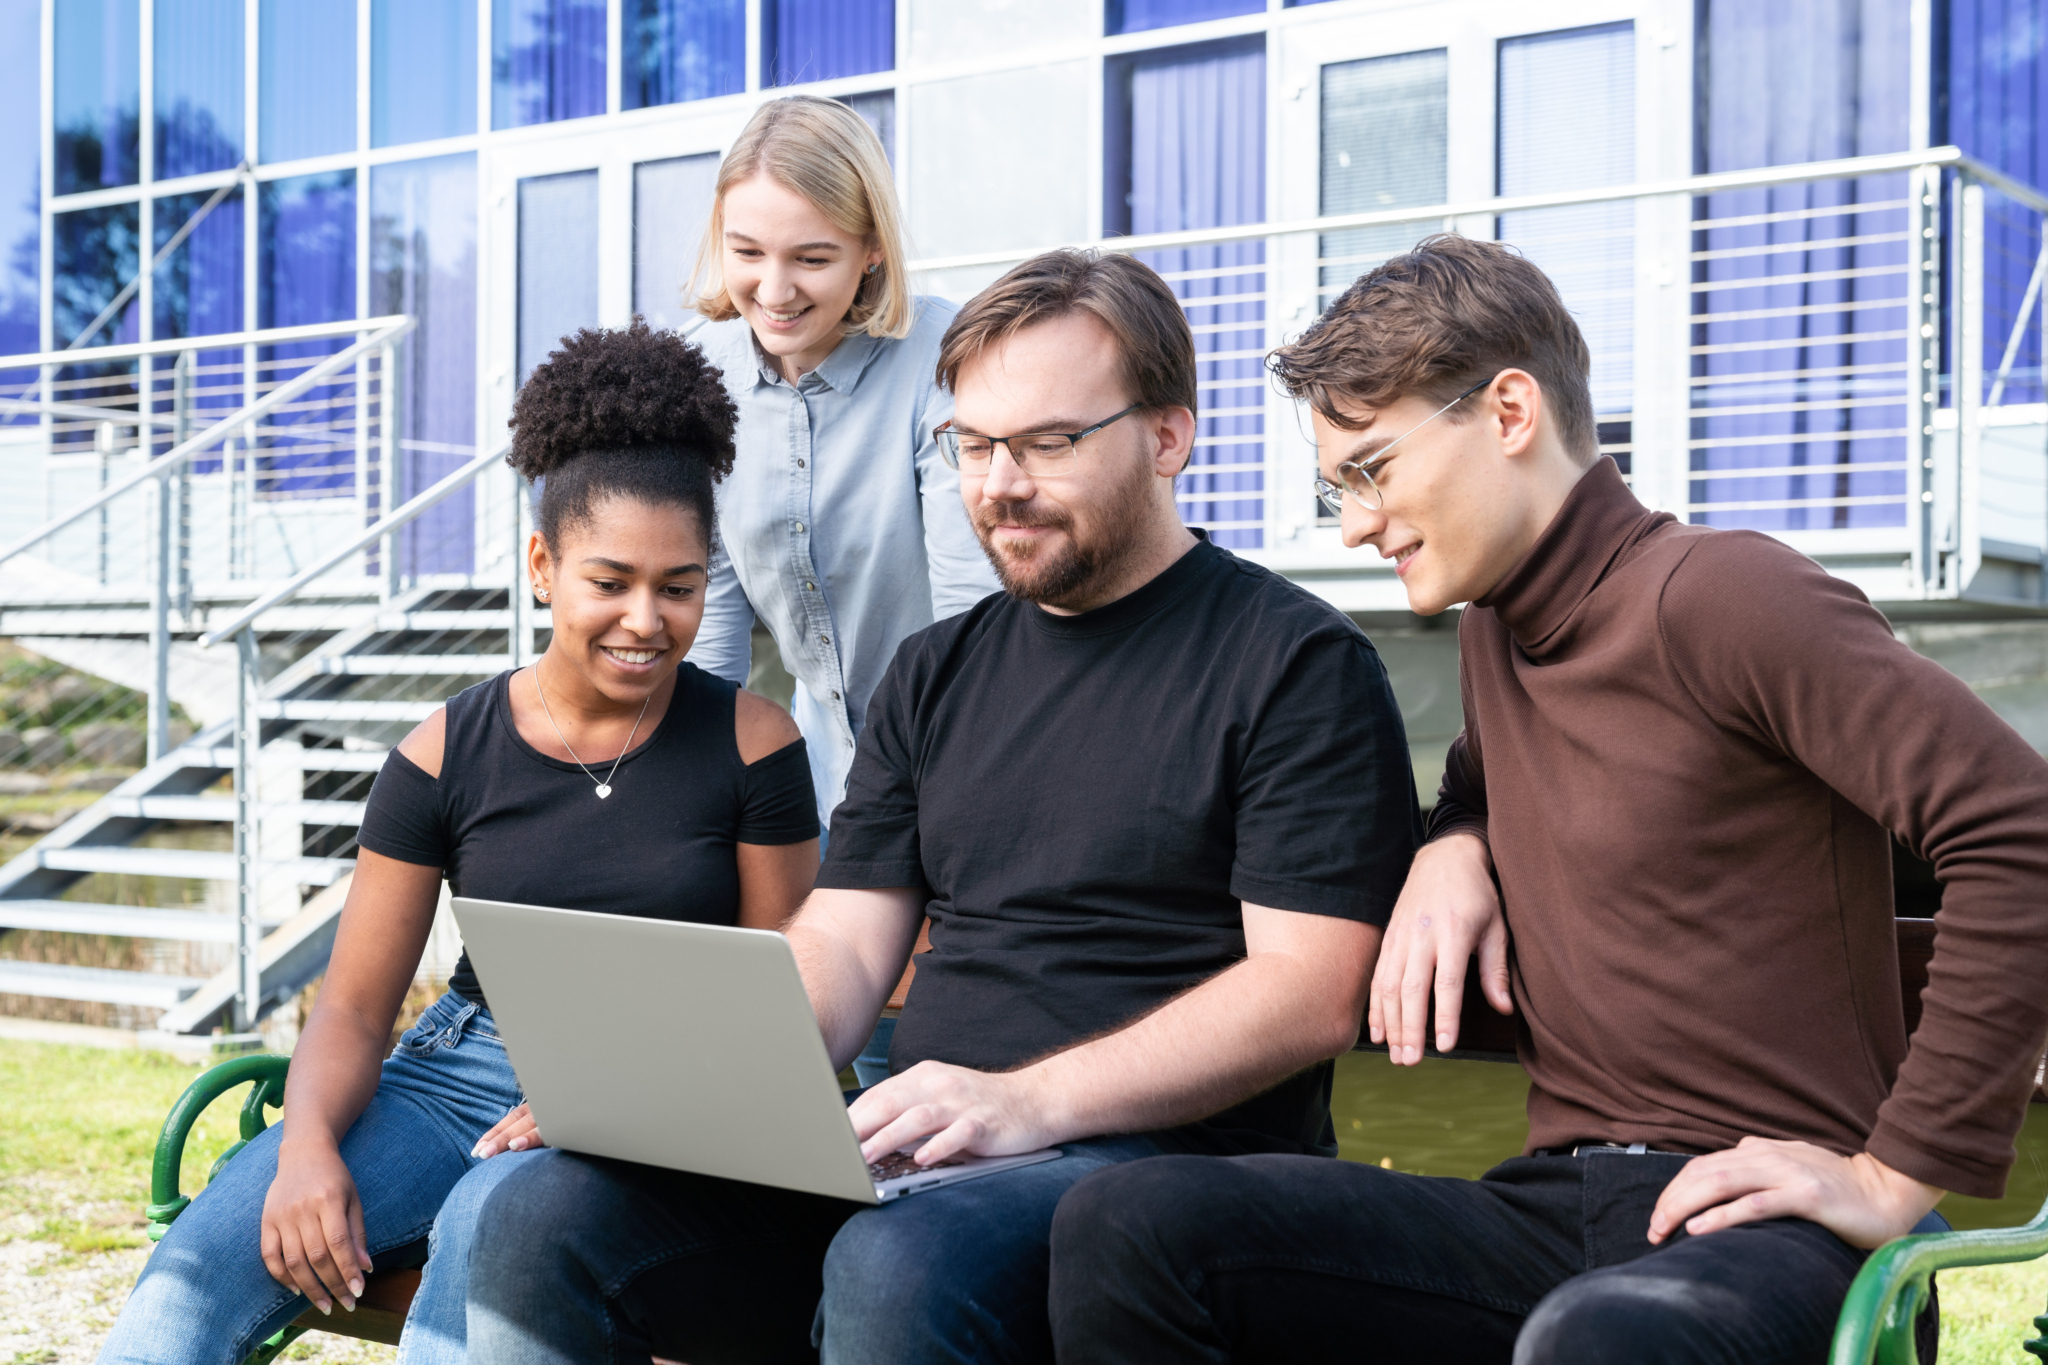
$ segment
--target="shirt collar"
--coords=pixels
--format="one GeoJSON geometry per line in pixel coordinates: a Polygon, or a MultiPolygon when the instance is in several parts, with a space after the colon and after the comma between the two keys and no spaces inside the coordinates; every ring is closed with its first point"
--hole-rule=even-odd
{"type": "Polygon", "coordinates": [[[1526,652],[1535,654],[1555,635],[1626,551],[1660,525],[1676,520],[1668,513],[1649,511],[1634,497],[1612,459],[1601,457],[1579,480],[1548,527],[1495,587],[1473,605],[1492,610],[1526,652]]]}
{"type": "MultiPolygon", "coordinates": [[[[817,369],[812,371],[821,383],[843,395],[850,394],[856,389],[864,372],[880,352],[883,340],[862,331],[845,336],[817,369]]],[[[772,386],[783,380],[775,360],[762,349],[751,330],[742,319],[741,326],[746,329],[746,342],[756,361],[757,386],[772,386]]]]}

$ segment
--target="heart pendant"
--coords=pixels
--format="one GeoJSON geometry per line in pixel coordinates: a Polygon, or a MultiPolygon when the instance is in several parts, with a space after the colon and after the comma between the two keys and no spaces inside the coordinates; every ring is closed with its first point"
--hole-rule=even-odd
{"type": "Polygon", "coordinates": [[[597,797],[602,800],[608,797],[611,793],[612,789],[609,784],[600,784],[595,789],[597,797]]]}

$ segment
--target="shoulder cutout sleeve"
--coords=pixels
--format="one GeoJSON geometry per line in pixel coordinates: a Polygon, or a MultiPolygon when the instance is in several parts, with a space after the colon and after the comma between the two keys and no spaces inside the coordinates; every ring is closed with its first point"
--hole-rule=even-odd
{"type": "Polygon", "coordinates": [[[396,860],[424,866],[445,867],[450,850],[438,782],[394,747],[390,752],[372,787],[358,836],[359,846],[396,860]]]}
{"type": "Polygon", "coordinates": [[[788,845],[816,838],[819,831],[814,786],[805,741],[800,738],[745,767],[742,782],[742,799],[737,842],[761,845],[788,845]]]}

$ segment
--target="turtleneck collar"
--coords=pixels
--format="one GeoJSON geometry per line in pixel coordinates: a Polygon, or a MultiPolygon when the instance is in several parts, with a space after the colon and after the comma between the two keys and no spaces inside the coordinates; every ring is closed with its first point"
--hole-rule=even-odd
{"type": "Polygon", "coordinates": [[[1526,653],[1537,657],[1624,552],[1661,524],[1675,520],[1669,513],[1649,511],[1634,497],[1612,459],[1602,457],[1581,477],[1548,527],[1494,588],[1473,605],[1492,610],[1526,653]]]}

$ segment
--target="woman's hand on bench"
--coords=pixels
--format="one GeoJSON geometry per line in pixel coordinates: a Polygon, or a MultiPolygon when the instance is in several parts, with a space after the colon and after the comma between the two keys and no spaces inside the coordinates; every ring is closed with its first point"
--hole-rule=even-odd
{"type": "Polygon", "coordinates": [[[474,1146],[472,1155],[485,1159],[506,1151],[520,1151],[536,1149],[547,1146],[540,1134],[528,1104],[522,1102],[484,1134],[474,1146]]]}
{"type": "Polygon", "coordinates": [[[1370,1041],[1387,1045],[1389,1058],[1395,1065],[1414,1065],[1423,1058],[1431,992],[1435,997],[1436,1049],[1446,1053],[1456,1045],[1467,963],[1477,953],[1481,986],[1489,1005],[1503,1015],[1513,1012],[1507,968],[1508,935],[1485,841],[1472,834],[1453,834],[1424,846],[1417,854],[1384,934],[1371,985],[1367,1018],[1370,1041]]]}

